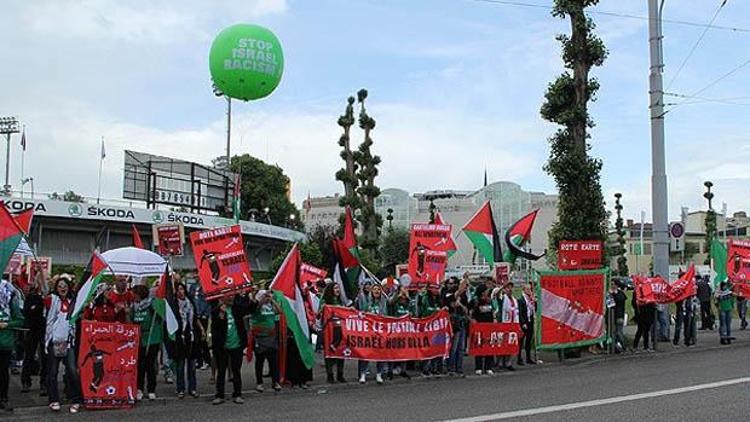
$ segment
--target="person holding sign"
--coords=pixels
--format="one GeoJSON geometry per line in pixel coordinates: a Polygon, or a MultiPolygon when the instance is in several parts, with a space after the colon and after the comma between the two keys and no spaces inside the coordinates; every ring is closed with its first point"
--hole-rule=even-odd
{"type": "MultiPolygon", "coordinates": [[[[382,287],[378,282],[371,285],[369,293],[360,293],[357,300],[357,309],[361,311],[381,315],[387,315],[387,308],[388,302],[382,291],[382,287]]],[[[360,360],[358,363],[359,383],[366,384],[366,375],[369,365],[369,361],[360,360]]],[[[383,384],[383,374],[385,371],[387,363],[383,362],[376,362],[376,380],[377,384],[383,384]]]]}
{"type": "MultiPolygon", "coordinates": [[[[475,298],[471,303],[471,322],[493,322],[493,307],[491,302],[490,293],[486,285],[482,284],[475,288],[475,298]]],[[[475,356],[475,371],[476,375],[495,375],[492,369],[493,363],[493,356],[475,356]]]]}

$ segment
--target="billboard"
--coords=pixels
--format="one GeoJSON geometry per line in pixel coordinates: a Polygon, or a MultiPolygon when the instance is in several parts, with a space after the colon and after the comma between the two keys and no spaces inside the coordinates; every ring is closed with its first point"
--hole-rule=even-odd
{"type": "Polygon", "coordinates": [[[133,151],[125,150],[124,157],[123,199],[144,201],[149,206],[156,204],[162,204],[187,208],[191,210],[205,210],[216,211],[225,209],[230,205],[235,177],[233,173],[199,164],[182,160],[133,151]]]}

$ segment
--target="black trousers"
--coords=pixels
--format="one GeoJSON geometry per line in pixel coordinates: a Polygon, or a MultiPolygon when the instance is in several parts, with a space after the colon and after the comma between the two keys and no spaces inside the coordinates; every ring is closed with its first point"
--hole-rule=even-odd
{"type": "Polygon", "coordinates": [[[39,364],[40,386],[45,386],[45,380],[47,363],[44,351],[44,331],[35,331],[27,332],[24,341],[24,359],[21,376],[21,381],[23,385],[31,385],[32,381],[31,378],[34,372],[34,365],[39,364]]]}
{"type": "Polygon", "coordinates": [[[527,329],[523,331],[523,337],[521,340],[522,346],[519,350],[518,359],[519,363],[522,359],[522,351],[525,351],[526,355],[526,361],[530,361],[532,359],[531,354],[531,350],[533,341],[534,331],[534,319],[531,319],[527,325],[527,329]]]}
{"type": "MultiPolygon", "coordinates": [[[[211,356],[207,338],[205,335],[199,343],[200,347],[197,356],[197,363],[200,367],[205,364],[211,364],[211,356]]],[[[201,317],[199,321],[204,330],[208,330],[209,319],[201,317]]]]}
{"type": "Polygon", "coordinates": [[[137,378],[137,385],[139,390],[144,391],[144,380],[146,385],[146,393],[155,393],[157,375],[158,371],[157,365],[157,361],[160,345],[151,345],[144,347],[140,347],[137,378]]]}
{"type": "Polygon", "coordinates": [[[263,384],[263,368],[265,361],[268,361],[272,380],[273,383],[279,383],[279,377],[278,354],[276,350],[267,350],[261,353],[255,352],[255,366],[256,384],[263,384]]]}
{"type": "Polygon", "coordinates": [[[5,402],[8,400],[9,378],[10,380],[9,372],[9,368],[12,351],[10,350],[0,350],[0,402],[5,402]]]}
{"type": "Polygon", "coordinates": [[[713,327],[713,316],[711,310],[711,305],[710,301],[700,302],[701,318],[701,329],[709,329],[713,327]]]}
{"type": "Polygon", "coordinates": [[[225,398],[225,390],[226,372],[229,367],[232,373],[233,389],[232,397],[240,397],[242,394],[242,389],[241,368],[243,356],[243,348],[238,348],[229,350],[214,350],[217,367],[216,382],[216,398],[225,398]]]}
{"type": "Polygon", "coordinates": [[[637,349],[642,335],[644,342],[644,349],[649,349],[649,342],[651,327],[654,321],[651,319],[643,321],[639,320],[637,323],[637,329],[634,338],[634,343],[633,348],[637,349]]]}
{"type": "Polygon", "coordinates": [[[326,372],[328,376],[333,376],[333,367],[335,366],[338,379],[343,377],[344,359],[330,358],[325,358],[325,364],[326,372]]]}

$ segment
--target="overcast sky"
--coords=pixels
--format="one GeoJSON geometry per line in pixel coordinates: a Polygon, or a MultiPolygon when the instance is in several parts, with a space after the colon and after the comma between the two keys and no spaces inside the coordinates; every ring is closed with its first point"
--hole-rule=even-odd
{"type": "MultiPolygon", "coordinates": [[[[414,192],[440,188],[475,189],[481,186],[485,166],[491,181],[513,180],[528,190],[555,192],[554,182],[542,169],[548,154],[547,138],[556,128],[538,116],[546,85],[563,70],[554,34],[568,30],[567,22],[552,17],[547,9],[465,0],[245,0],[239,1],[5,0],[0,18],[1,81],[0,116],[15,115],[26,125],[28,144],[25,175],[34,177],[37,192],[72,190],[95,197],[100,137],[106,140],[103,197],[121,198],[124,148],[206,163],[224,153],[225,131],[224,102],[212,95],[207,54],[213,37],[224,27],[239,22],[259,23],[275,32],[284,46],[285,73],[277,91],[265,100],[234,105],[233,153],[248,153],[281,166],[292,179],[293,199],[299,204],[307,196],[329,195],[343,190],[333,175],[340,166],[337,117],[343,110],[346,97],[364,86],[370,91],[369,110],[378,123],[373,135],[375,152],[383,158],[378,183],[382,188],[399,187],[414,192]]],[[[714,180],[718,208],[726,201],[730,212],[750,207],[750,63],[699,94],[714,101],[689,100],[666,115],[670,217],[676,220],[681,206],[704,207],[702,181],[714,180]]],[[[597,125],[592,132],[592,154],[604,160],[602,185],[610,207],[613,192],[622,191],[626,216],[638,218],[642,209],[650,213],[650,139],[648,109],[648,38],[645,20],[606,15],[592,15],[610,54],[603,67],[594,71],[602,86],[590,113],[597,125]]],[[[669,83],[703,31],[703,27],[664,23],[667,91],[690,95],[750,59],[750,31],[710,29],[674,81],[669,83]]],[[[722,0],[666,0],[665,19],[708,23],[722,0]]],[[[748,1],[729,0],[713,24],[750,29],[750,5],[748,1]]],[[[604,1],[594,10],[646,17],[646,0],[604,1]]],[[[12,145],[12,180],[16,190],[21,179],[19,136],[12,145]]],[[[552,0],[527,0],[532,4],[550,5],[552,0]]],[[[683,98],[669,97],[667,103],[683,103],[683,98]]],[[[354,141],[361,142],[361,131],[355,131],[354,141]]]]}

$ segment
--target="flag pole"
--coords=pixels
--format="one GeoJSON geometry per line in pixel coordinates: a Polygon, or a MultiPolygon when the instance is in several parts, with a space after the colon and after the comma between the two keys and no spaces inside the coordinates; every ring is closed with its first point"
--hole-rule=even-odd
{"type": "MultiPolygon", "coordinates": [[[[23,125],[22,138],[22,148],[21,171],[21,190],[20,195],[23,199],[24,193],[24,187],[25,183],[24,178],[24,170],[25,152],[26,148],[25,139],[25,125],[23,125]]],[[[33,195],[32,198],[33,200],[33,195]]]]}
{"type": "Polygon", "coordinates": [[[104,150],[104,138],[102,135],[101,140],[100,162],[98,176],[98,187],[97,204],[101,203],[100,202],[101,192],[101,180],[102,176],[103,160],[105,155],[104,150]]]}

